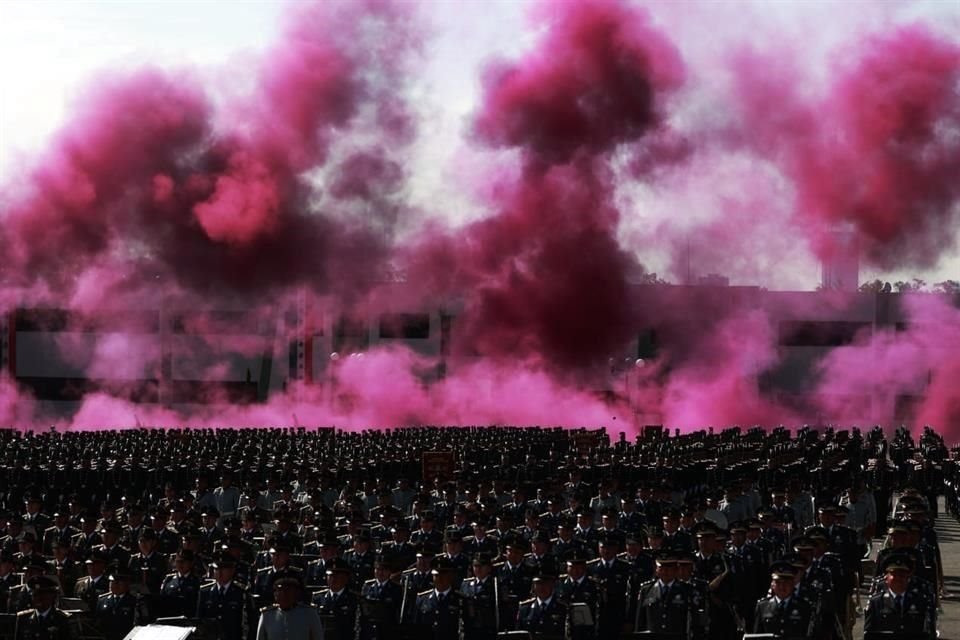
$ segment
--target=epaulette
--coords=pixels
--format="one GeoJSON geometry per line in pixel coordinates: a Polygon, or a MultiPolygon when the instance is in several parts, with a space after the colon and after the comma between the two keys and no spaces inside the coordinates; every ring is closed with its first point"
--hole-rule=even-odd
{"type": "Polygon", "coordinates": [[[27,609],[22,611],[17,614],[17,617],[21,617],[21,616],[25,617],[33,614],[36,610],[34,609],[27,609]]]}
{"type": "Polygon", "coordinates": [[[368,584],[375,583],[376,583],[376,579],[374,578],[366,580],[363,584],[364,586],[368,584]]]}
{"type": "Polygon", "coordinates": [[[427,596],[431,593],[433,592],[433,588],[418,592],[417,597],[423,596],[427,596]]]}
{"type": "Polygon", "coordinates": [[[521,601],[518,605],[522,606],[533,603],[535,600],[536,602],[536,597],[521,601]]]}
{"type": "Polygon", "coordinates": [[[272,605],[260,608],[260,613],[264,613],[271,610],[279,608],[277,604],[273,604],[275,605],[272,605]]]}
{"type": "Polygon", "coordinates": [[[406,569],[401,572],[401,575],[405,576],[406,575],[414,573],[416,571],[416,567],[412,567],[407,569],[406,569]]]}
{"type": "Polygon", "coordinates": [[[503,566],[505,565],[505,561],[503,561],[495,563],[492,565],[494,569],[498,569],[503,566]]]}
{"type": "Polygon", "coordinates": [[[98,601],[105,598],[110,597],[108,596],[113,595],[109,592],[105,593],[98,596],[98,601]]]}
{"type": "Polygon", "coordinates": [[[588,560],[586,564],[589,566],[592,565],[598,564],[601,560],[601,558],[593,558],[595,559],[588,560]]]}
{"type": "Polygon", "coordinates": [[[166,574],[165,579],[175,578],[177,576],[177,572],[174,572],[166,574]]]}
{"type": "Polygon", "coordinates": [[[207,590],[211,589],[217,584],[216,580],[209,579],[205,583],[201,584],[200,590],[207,590]]]}
{"type": "Polygon", "coordinates": [[[257,570],[257,574],[269,572],[272,568],[273,567],[264,567],[262,568],[257,570]]]}
{"type": "Polygon", "coordinates": [[[554,538],[550,539],[550,543],[552,544],[555,544],[560,541],[559,537],[554,538]]]}

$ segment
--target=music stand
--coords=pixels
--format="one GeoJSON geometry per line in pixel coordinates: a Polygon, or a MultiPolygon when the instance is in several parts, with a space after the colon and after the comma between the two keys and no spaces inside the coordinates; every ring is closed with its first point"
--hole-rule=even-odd
{"type": "Polygon", "coordinates": [[[172,626],[159,624],[153,624],[144,626],[135,626],[124,638],[124,640],[188,640],[193,634],[195,629],[191,627],[172,626]]]}

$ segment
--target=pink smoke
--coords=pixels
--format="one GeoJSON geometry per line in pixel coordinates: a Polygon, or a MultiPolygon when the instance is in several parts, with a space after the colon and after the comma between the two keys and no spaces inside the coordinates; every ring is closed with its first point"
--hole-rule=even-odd
{"type": "Polygon", "coordinates": [[[880,267],[929,266],[954,245],[955,214],[960,195],[958,180],[960,143],[954,133],[960,125],[960,94],[955,90],[960,79],[960,46],[933,33],[926,25],[908,25],[869,35],[836,53],[841,60],[822,97],[810,91],[810,80],[784,60],[782,52],[741,54],[736,60],[735,68],[747,139],[780,162],[797,188],[796,213],[819,255],[826,256],[839,249],[833,246],[828,232],[838,224],[851,223],[860,237],[865,257],[880,267]]]}
{"type": "MultiPolygon", "coordinates": [[[[470,141],[497,160],[458,172],[488,215],[456,228],[420,218],[407,199],[419,119],[408,90],[424,54],[424,30],[411,4],[365,0],[296,4],[252,77],[250,93],[217,100],[191,74],[150,69],[102,75],[20,184],[4,186],[5,210],[0,234],[0,306],[71,307],[106,325],[117,308],[191,310],[175,333],[189,353],[177,356],[178,380],[237,379],[253,357],[284,363],[290,341],[303,337],[292,312],[302,297],[321,315],[369,320],[382,313],[438,309],[455,317],[447,343],[431,356],[394,345],[322,364],[322,384],[290,383],[261,403],[233,404],[227,391],[206,389],[207,408],[136,404],[136,377],[163,388],[164,349],[157,334],[109,333],[95,342],[60,334],[60,356],[92,378],[118,378],[59,422],[77,428],[131,425],[327,425],[355,428],[409,424],[552,424],[627,429],[636,412],[678,427],[808,421],[810,417],[861,422],[887,413],[863,397],[903,403],[909,421],[960,425],[956,358],[937,346],[956,334],[957,311],[930,297],[910,301],[905,331],[880,331],[853,346],[826,348],[816,358],[814,383],[798,406],[768,392],[763,380],[785,362],[780,319],[852,311],[864,297],[795,302],[748,289],[634,286],[652,278],[643,262],[659,254],[675,279],[715,270],[755,279],[785,270],[808,241],[820,258],[835,252],[829,231],[840,222],[852,224],[870,263],[888,268],[934,264],[956,240],[960,48],[923,26],[889,27],[850,41],[821,92],[778,46],[733,56],[737,78],[731,103],[712,106],[734,120],[719,123],[686,107],[705,70],[692,68],[684,47],[646,9],[618,0],[538,3],[530,15],[539,37],[523,55],[491,61],[482,76],[480,100],[467,126],[470,141]],[[659,335],[659,351],[638,367],[629,353],[642,327],[659,335]],[[241,309],[267,330],[235,330],[218,320],[219,309],[241,309]],[[669,193],[652,206],[633,192],[638,188],[669,193]],[[382,285],[401,273],[404,287],[382,285]]],[[[47,417],[29,396],[0,379],[0,423],[34,427],[47,417]]],[[[343,349],[365,349],[365,336],[352,336],[343,349]]]]}

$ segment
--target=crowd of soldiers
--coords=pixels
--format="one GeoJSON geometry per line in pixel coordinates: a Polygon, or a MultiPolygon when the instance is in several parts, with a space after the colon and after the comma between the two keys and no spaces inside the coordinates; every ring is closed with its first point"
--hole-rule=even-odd
{"type": "Polygon", "coordinates": [[[158,623],[197,627],[196,636],[229,640],[273,640],[277,638],[490,640],[510,631],[545,640],[617,638],[638,631],[691,640],[729,640],[747,633],[770,633],[779,637],[851,640],[855,618],[863,614],[866,630],[935,635],[943,578],[934,528],[939,493],[956,512],[955,463],[939,436],[927,429],[916,442],[905,430],[888,439],[881,430],[711,430],[682,435],[649,428],[634,441],[611,441],[604,431],[484,427],[352,432],[297,429],[137,430],[72,433],[0,433],[0,638],[121,640],[134,626],[158,623]],[[427,466],[424,462],[441,451],[451,465],[427,466]]]}

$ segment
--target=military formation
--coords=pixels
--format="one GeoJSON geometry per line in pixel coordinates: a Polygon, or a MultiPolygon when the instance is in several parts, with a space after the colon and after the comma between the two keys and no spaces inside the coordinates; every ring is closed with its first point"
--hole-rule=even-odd
{"type": "Polygon", "coordinates": [[[488,640],[517,633],[538,640],[607,640],[641,632],[686,640],[731,640],[753,632],[777,637],[852,640],[854,621],[862,615],[865,630],[934,638],[944,582],[934,522],[939,494],[956,516],[960,473],[940,437],[928,429],[916,440],[903,430],[888,438],[881,430],[732,430],[673,434],[649,428],[633,442],[586,430],[483,428],[425,428],[356,432],[296,429],[138,430],[63,434],[0,432],[0,640],[121,640],[137,625],[160,623],[197,627],[196,637],[229,640],[296,638],[338,640],[488,640]],[[451,466],[427,467],[424,453],[450,452],[451,466]]]}

